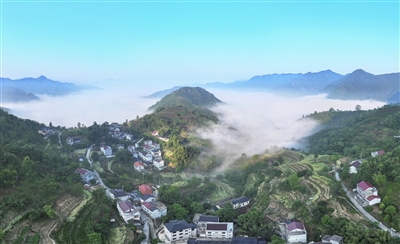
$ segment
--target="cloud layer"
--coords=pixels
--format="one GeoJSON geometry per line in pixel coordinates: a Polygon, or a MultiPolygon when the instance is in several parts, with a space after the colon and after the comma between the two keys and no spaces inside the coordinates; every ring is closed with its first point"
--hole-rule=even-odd
{"type": "Polygon", "coordinates": [[[17,104],[3,104],[4,107],[11,109],[11,113],[19,117],[34,120],[48,125],[51,121],[54,126],[76,127],[78,122],[87,126],[91,125],[95,122],[101,124],[105,122],[117,122],[121,123],[135,118],[138,114],[140,117],[150,112],[146,109],[158,101],[154,99],[146,99],[140,98],[140,96],[147,95],[149,91],[138,90],[133,87],[124,89],[117,88],[115,89],[93,90],[60,97],[40,96],[41,101],[17,104]]]}
{"type": "Polygon", "coordinates": [[[230,92],[217,90],[213,90],[213,94],[226,103],[211,109],[215,112],[220,114],[220,123],[209,127],[197,130],[195,134],[204,139],[210,139],[216,147],[212,153],[219,157],[224,163],[228,163],[238,157],[243,153],[249,156],[262,153],[274,146],[300,148],[304,147],[298,140],[315,132],[319,127],[317,122],[310,119],[304,119],[303,117],[315,111],[326,111],[332,108],[342,110],[354,110],[357,104],[361,105],[363,109],[372,109],[385,104],[377,101],[348,101],[327,99],[325,95],[320,95],[300,97],[285,97],[263,92],[257,93],[230,92]]]}

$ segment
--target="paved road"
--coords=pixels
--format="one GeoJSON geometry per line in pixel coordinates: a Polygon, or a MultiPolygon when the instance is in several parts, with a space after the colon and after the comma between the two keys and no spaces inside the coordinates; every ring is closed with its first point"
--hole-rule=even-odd
{"type": "Polygon", "coordinates": [[[141,244],[146,244],[150,243],[149,235],[150,237],[149,233],[150,229],[149,231],[149,225],[147,221],[146,221],[143,227],[143,232],[146,236],[146,239],[141,242],[141,244]]]}
{"type": "Polygon", "coordinates": [[[58,137],[60,146],[62,147],[61,138],[61,134],[63,133],[58,133],[58,137]]]}
{"type": "MultiPolygon", "coordinates": [[[[346,194],[349,199],[353,204],[367,219],[373,223],[378,222],[379,222],[379,223],[378,227],[385,231],[389,231],[392,236],[395,237],[400,238],[400,234],[390,231],[390,229],[388,228],[380,222],[367,212],[358,202],[355,198],[351,196],[351,192],[347,190],[347,189],[343,183],[342,181],[342,187],[346,194]]],[[[337,181],[341,181],[338,171],[335,173],[335,177],[337,181]]]]}
{"type": "Polygon", "coordinates": [[[92,166],[93,161],[90,160],[90,153],[91,149],[96,145],[94,144],[90,146],[87,150],[86,157],[91,166],[92,166]]]}
{"type": "Polygon", "coordinates": [[[149,224],[150,231],[149,235],[150,233],[153,240],[154,239],[156,238],[156,233],[154,229],[154,224],[153,220],[149,217],[145,211],[141,210],[140,212],[140,216],[143,222],[145,222],[149,224]]]}

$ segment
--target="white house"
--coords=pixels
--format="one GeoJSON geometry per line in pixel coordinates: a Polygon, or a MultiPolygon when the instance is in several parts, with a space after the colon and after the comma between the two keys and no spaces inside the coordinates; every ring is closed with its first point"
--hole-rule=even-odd
{"type": "Polygon", "coordinates": [[[134,169],[140,172],[144,171],[144,166],[142,162],[140,161],[138,161],[134,163],[134,169]]]}
{"type": "Polygon", "coordinates": [[[242,196],[242,197],[231,200],[230,202],[233,206],[234,209],[240,208],[248,205],[250,201],[250,198],[249,198],[242,196]]]}
{"type": "Polygon", "coordinates": [[[287,241],[290,243],[294,243],[298,242],[303,243],[307,243],[307,232],[304,226],[301,222],[296,222],[296,221],[289,224],[287,224],[287,241]]]}
{"type": "Polygon", "coordinates": [[[350,164],[350,166],[349,173],[354,174],[358,172],[358,168],[359,168],[362,162],[360,161],[362,160],[354,160],[356,161],[352,161],[350,164]]]}
{"type": "Polygon", "coordinates": [[[127,149],[128,149],[129,152],[134,153],[136,149],[135,148],[133,145],[128,145],[127,149]]]}
{"type": "Polygon", "coordinates": [[[381,198],[380,196],[372,195],[368,197],[367,196],[366,200],[370,206],[381,202],[381,198]]]}
{"type": "Polygon", "coordinates": [[[144,145],[148,145],[151,146],[152,145],[152,141],[150,140],[146,140],[145,142],[144,140],[144,145]]]}
{"type": "Polygon", "coordinates": [[[108,157],[112,155],[112,148],[110,146],[104,145],[102,146],[100,147],[102,148],[100,148],[103,153],[106,157],[108,157]]]}
{"type": "Polygon", "coordinates": [[[186,240],[192,237],[196,237],[196,229],[194,225],[193,224],[189,224],[184,220],[178,220],[180,221],[174,220],[176,221],[170,221],[169,223],[165,223],[164,226],[165,243],[173,243],[186,240]]]}
{"type": "Polygon", "coordinates": [[[67,144],[72,145],[74,144],[74,139],[71,137],[67,137],[66,142],[67,140],[67,144]]]}
{"type": "Polygon", "coordinates": [[[119,201],[117,204],[117,208],[119,212],[121,217],[123,218],[126,223],[128,223],[129,220],[140,220],[140,213],[133,205],[129,200],[124,200],[126,201],[119,201]]]}
{"type": "Polygon", "coordinates": [[[159,217],[166,216],[167,214],[167,207],[162,203],[158,201],[155,201],[151,202],[143,202],[142,205],[142,210],[143,210],[150,215],[152,219],[161,218],[159,217]]]}
{"type": "Polygon", "coordinates": [[[371,156],[373,157],[377,157],[376,156],[385,154],[385,151],[383,150],[378,150],[380,151],[372,152],[371,151],[371,156]]]}
{"type": "Polygon", "coordinates": [[[126,134],[125,136],[126,140],[133,140],[133,135],[131,134],[126,134]]]}
{"type": "Polygon", "coordinates": [[[93,172],[83,168],[77,168],[75,171],[75,173],[79,173],[82,180],[82,181],[89,182],[90,180],[95,178],[95,174],[93,172]]]}
{"type": "Polygon", "coordinates": [[[321,239],[322,243],[339,244],[343,244],[343,237],[341,236],[335,235],[329,236],[331,235],[326,235],[321,239]]]}
{"type": "Polygon", "coordinates": [[[125,149],[125,148],[124,144],[117,144],[117,149],[120,150],[125,149]]]}
{"type": "Polygon", "coordinates": [[[207,223],[206,230],[206,237],[209,238],[232,238],[233,236],[234,229],[233,228],[233,223],[231,222],[219,222],[217,223],[207,223]]]}
{"type": "Polygon", "coordinates": [[[369,182],[365,181],[361,181],[361,182],[357,184],[357,191],[362,198],[365,199],[368,197],[372,195],[378,196],[378,190],[372,185],[369,182]]]}
{"type": "Polygon", "coordinates": [[[153,165],[157,167],[158,169],[162,169],[164,166],[164,160],[162,158],[158,157],[154,159],[153,160],[153,165]]]}
{"type": "Polygon", "coordinates": [[[107,190],[106,191],[106,195],[112,199],[115,200],[115,199],[119,199],[123,201],[128,200],[129,196],[129,195],[125,194],[127,193],[125,192],[121,189],[109,189],[107,190]]]}
{"type": "Polygon", "coordinates": [[[139,157],[146,161],[152,162],[150,161],[152,161],[152,154],[147,152],[139,152],[139,157]]]}
{"type": "Polygon", "coordinates": [[[140,196],[140,201],[141,203],[146,202],[152,202],[156,200],[155,196],[151,194],[145,194],[140,196]]]}

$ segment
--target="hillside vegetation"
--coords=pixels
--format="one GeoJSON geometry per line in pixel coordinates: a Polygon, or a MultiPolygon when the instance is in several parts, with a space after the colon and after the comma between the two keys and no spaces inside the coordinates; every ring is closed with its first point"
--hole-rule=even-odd
{"type": "Polygon", "coordinates": [[[210,107],[222,102],[218,98],[204,89],[199,87],[183,87],[179,89],[164,97],[154,105],[149,108],[150,109],[155,110],[159,108],[166,107],[173,107],[184,106],[192,108],[201,107],[210,107]]]}

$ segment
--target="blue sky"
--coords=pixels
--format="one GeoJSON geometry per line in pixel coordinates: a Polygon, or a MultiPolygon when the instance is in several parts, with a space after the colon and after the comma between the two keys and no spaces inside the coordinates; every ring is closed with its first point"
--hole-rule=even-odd
{"type": "Polygon", "coordinates": [[[399,72],[399,2],[335,1],[288,1],[284,2],[272,1],[243,2],[223,1],[159,1],[155,2],[121,1],[117,2],[97,1],[1,1],[2,77],[8,77],[13,79],[43,75],[55,80],[80,84],[88,84],[107,79],[121,79],[136,85],[167,87],[177,85],[212,82],[232,82],[236,80],[248,79],[256,75],[275,73],[297,73],[316,72],[329,69],[344,75],[360,68],[374,74],[399,72]]]}

